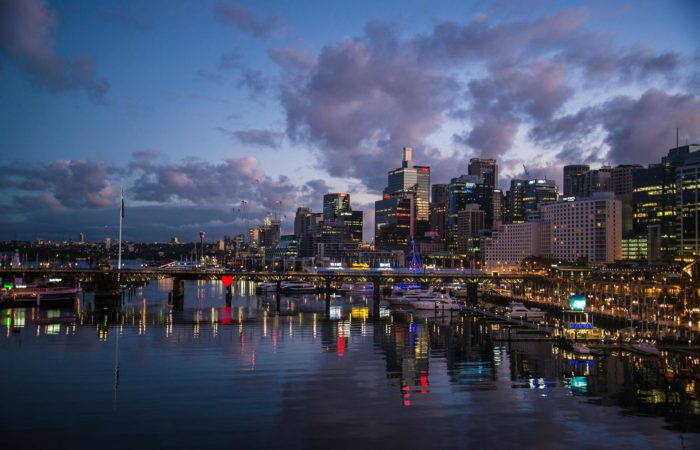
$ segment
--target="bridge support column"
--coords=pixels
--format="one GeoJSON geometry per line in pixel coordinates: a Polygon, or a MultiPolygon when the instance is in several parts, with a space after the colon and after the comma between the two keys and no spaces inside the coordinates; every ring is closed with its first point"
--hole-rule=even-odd
{"type": "Polygon", "coordinates": [[[117,281],[115,275],[108,273],[100,273],[95,276],[95,292],[94,303],[96,309],[111,308],[117,308],[121,306],[122,302],[122,290],[117,281]]]}
{"type": "Polygon", "coordinates": [[[280,310],[281,296],[281,281],[277,281],[276,284],[275,296],[276,304],[276,310],[279,314],[280,310]]]}
{"type": "Polygon", "coordinates": [[[232,285],[230,285],[226,287],[226,291],[225,300],[227,306],[231,306],[232,300],[232,285]]]}
{"type": "Polygon", "coordinates": [[[372,280],[373,286],[373,318],[378,321],[380,314],[381,289],[381,282],[379,278],[377,278],[372,280]]]}
{"type": "Polygon", "coordinates": [[[478,304],[478,283],[471,282],[466,283],[467,299],[467,303],[470,304],[474,305],[478,304]]]}
{"type": "Polygon", "coordinates": [[[171,302],[174,309],[181,310],[184,308],[185,291],[184,284],[184,280],[180,278],[175,277],[173,280],[173,285],[171,295],[171,302]]]}

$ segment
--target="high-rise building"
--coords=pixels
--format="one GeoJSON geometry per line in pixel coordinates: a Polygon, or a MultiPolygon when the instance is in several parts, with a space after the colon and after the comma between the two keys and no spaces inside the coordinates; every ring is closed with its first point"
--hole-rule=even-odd
{"type": "Polygon", "coordinates": [[[493,189],[498,189],[498,167],[495,159],[491,158],[471,158],[468,167],[468,174],[479,177],[483,183],[489,185],[493,189]]]}
{"type": "Polygon", "coordinates": [[[676,223],[677,251],[674,259],[690,262],[700,258],[700,151],[694,161],[691,161],[676,169],[676,223]]]}
{"type": "Polygon", "coordinates": [[[543,203],[556,201],[558,198],[558,188],[555,182],[551,180],[539,179],[528,180],[514,179],[511,182],[511,189],[508,195],[508,222],[513,223],[521,223],[527,220],[529,216],[536,214],[539,207],[543,203]]]}
{"type": "Polygon", "coordinates": [[[491,186],[483,183],[478,176],[468,175],[463,175],[451,180],[448,186],[448,213],[447,222],[448,244],[449,247],[456,250],[457,246],[458,233],[458,216],[459,212],[467,208],[467,205],[472,204],[479,205],[484,212],[485,216],[485,228],[491,228],[493,223],[493,190],[491,186]]]}
{"type": "Polygon", "coordinates": [[[357,244],[361,244],[363,241],[363,228],[364,224],[363,219],[363,211],[354,210],[352,211],[347,211],[343,212],[339,215],[338,219],[342,220],[342,223],[348,228],[350,239],[357,244]]]}
{"type": "Polygon", "coordinates": [[[431,203],[438,204],[442,203],[446,204],[448,201],[448,184],[433,184],[431,188],[431,203]]]}
{"type": "Polygon", "coordinates": [[[436,234],[440,242],[444,242],[447,237],[447,224],[448,192],[448,184],[433,184],[431,190],[430,217],[430,231],[436,234]]]}
{"type": "Polygon", "coordinates": [[[574,176],[587,172],[590,168],[589,165],[583,164],[572,164],[564,166],[563,171],[563,196],[566,197],[573,196],[573,180],[574,176]]]}
{"type": "Polygon", "coordinates": [[[85,238],[84,233],[81,232],[79,235],[79,243],[84,244],[85,242],[85,238]]]}
{"type": "Polygon", "coordinates": [[[467,254],[470,244],[470,239],[474,236],[481,230],[485,229],[485,213],[478,204],[467,204],[464,209],[458,211],[457,216],[456,251],[460,254],[467,254]]]}
{"type": "Polygon", "coordinates": [[[601,192],[589,198],[577,199],[573,201],[558,201],[540,205],[541,221],[550,225],[551,231],[549,257],[563,261],[575,261],[580,258],[584,258],[588,261],[594,263],[611,263],[622,258],[622,228],[621,201],[614,198],[614,194],[601,192]]]}
{"type": "Polygon", "coordinates": [[[620,196],[631,194],[633,191],[633,174],[638,170],[643,169],[643,166],[636,164],[632,165],[619,165],[611,169],[610,183],[609,188],[613,192],[619,197],[620,196]]]}
{"type": "Polygon", "coordinates": [[[430,180],[430,167],[426,166],[415,166],[412,160],[412,149],[406,146],[403,150],[403,156],[402,167],[393,170],[388,173],[388,186],[387,191],[390,196],[395,197],[402,197],[405,192],[415,192],[416,196],[416,220],[427,222],[429,221],[430,180]]]}
{"type": "Polygon", "coordinates": [[[260,228],[260,239],[259,244],[267,248],[272,248],[279,242],[280,238],[281,230],[280,221],[278,218],[270,219],[270,214],[268,213],[263,224],[260,228]]]}
{"type": "Polygon", "coordinates": [[[310,222],[312,212],[310,208],[306,207],[299,207],[296,212],[294,224],[294,234],[298,239],[305,235],[308,229],[310,222]]]}
{"type": "Polygon", "coordinates": [[[504,214],[504,197],[502,191],[499,189],[495,189],[493,192],[493,210],[492,229],[495,229],[499,224],[503,222],[504,214]]]}
{"type": "Polygon", "coordinates": [[[645,168],[634,171],[632,175],[633,179],[632,207],[633,211],[633,234],[640,236],[646,235],[651,239],[648,243],[649,261],[653,261],[658,256],[663,261],[672,261],[679,254],[677,246],[679,243],[677,233],[680,227],[677,221],[677,169],[687,163],[692,163],[700,154],[700,145],[687,145],[670,149],[667,155],[663,157],[660,164],[652,164],[645,168]]]}
{"type": "Polygon", "coordinates": [[[341,213],[348,212],[351,210],[350,205],[350,195],[346,193],[329,193],[324,195],[323,200],[323,214],[324,220],[330,220],[339,217],[341,213]]]}
{"type": "Polygon", "coordinates": [[[402,197],[392,197],[386,194],[383,199],[375,202],[375,243],[377,248],[393,250],[405,250],[413,237],[415,231],[414,227],[416,210],[415,205],[415,193],[408,192],[402,197]]]}
{"type": "Polygon", "coordinates": [[[426,166],[415,166],[412,159],[412,149],[404,146],[402,167],[388,172],[388,185],[384,192],[383,199],[375,202],[375,243],[381,248],[387,248],[408,250],[408,245],[411,239],[420,238],[430,229],[430,209],[429,205],[430,193],[430,168],[426,166]]]}
{"type": "Polygon", "coordinates": [[[549,231],[549,225],[541,222],[527,222],[523,223],[507,224],[500,225],[484,243],[484,258],[487,271],[505,271],[518,270],[523,260],[531,256],[539,256],[549,252],[548,245],[549,241],[546,235],[549,231]]]}
{"type": "Polygon", "coordinates": [[[604,166],[599,169],[586,171],[572,177],[572,187],[571,196],[580,197],[591,197],[596,192],[611,192],[611,182],[612,168],[609,166],[604,166]]]}

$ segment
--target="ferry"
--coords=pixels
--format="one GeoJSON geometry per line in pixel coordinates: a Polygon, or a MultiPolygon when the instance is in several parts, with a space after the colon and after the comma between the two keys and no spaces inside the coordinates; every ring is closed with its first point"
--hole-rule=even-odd
{"type": "Polygon", "coordinates": [[[0,298],[3,301],[16,304],[39,305],[46,303],[52,304],[55,303],[73,301],[81,290],[74,287],[46,284],[45,285],[37,284],[35,285],[19,285],[9,288],[3,288],[0,298]]]}
{"type": "MultiPolygon", "coordinates": [[[[316,286],[312,283],[288,281],[284,281],[280,283],[280,292],[287,294],[291,294],[316,293],[316,286]]],[[[277,282],[273,281],[271,282],[267,282],[259,283],[256,287],[256,293],[275,293],[277,289],[277,282]]]]}

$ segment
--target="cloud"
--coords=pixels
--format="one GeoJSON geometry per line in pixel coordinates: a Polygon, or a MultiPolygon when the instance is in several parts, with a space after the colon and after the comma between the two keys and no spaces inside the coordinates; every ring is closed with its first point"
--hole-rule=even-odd
{"type": "Polygon", "coordinates": [[[248,144],[263,147],[273,148],[275,149],[279,147],[284,136],[284,133],[261,129],[250,129],[248,130],[241,130],[230,132],[238,141],[244,144],[248,144]]]}
{"type": "Polygon", "coordinates": [[[116,193],[109,181],[111,170],[104,163],[82,160],[59,160],[48,164],[36,165],[28,165],[16,163],[0,167],[1,171],[6,174],[0,188],[20,193],[15,198],[19,204],[28,207],[32,204],[48,206],[53,210],[58,212],[69,208],[101,208],[114,205],[116,201],[116,193]],[[41,194],[25,194],[39,191],[41,194]]]}
{"type": "Polygon", "coordinates": [[[214,11],[215,15],[222,23],[259,38],[272,37],[280,37],[285,34],[288,26],[286,21],[278,15],[271,13],[264,17],[258,17],[255,13],[245,6],[241,5],[231,5],[220,3],[215,6],[214,11]]]}
{"type": "Polygon", "coordinates": [[[286,81],[281,87],[281,101],[286,113],[288,137],[295,142],[309,142],[318,146],[319,165],[333,176],[353,177],[363,180],[371,189],[381,190],[385,182],[386,172],[400,161],[400,147],[422,145],[426,137],[437,130],[442,122],[444,110],[452,104],[452,91],[456,86],[454,79],[428,66],[418,64],[414,53],[410,47],[391,48],[372,42],[355,39],[324,47],[313,67],[302,80],[286,81]]]}
{"type": "Polygon", "coordinates": [[[241,64],[242,60],[242,56],[241,52],[239,48],[234,49],[221,55],[219,59],[218,66],[219,70],[227,70],[239,68],[241,64]]]}
{"type": "Polygon", "coordinates": [[[421,60],[433,62],[453,64],[475,59],[512,58],[541,52],[563,47],[580,38],[582,34],[581,27],[589,17],[589,13],[584,9],[568,9],[532,20],[518,20],[501,22],[492,24],[486,16],[477,16],[464,25],[451,21],[437,23],[430,34],[418,37],[415,41],[421,60]]]}
{"type": "MultiPolygon", "coordinates": [[[[603,134],[603,143],[605,147],[591,153],[590,159],[605,160],[614,164],[647,163],[657,163],[667,152],[669,148],[675,147],[675,133],[677,127],[693,142],[700,141],[700,131],[697,126],[700,121],[700,98],[691,94],[672,94],[656,89],[649,89],[636,99],[629,96],[617,96],[600,104],[583,108],[575,113],[560,117],[533,128],[530,133],[531,138],[540,143],[553,147],[569,146],[579,149],[586,136],[597,131],[603,134]]],[[[576,156],[571,151],[559,155],[565,157],[576,156]]],[[[585,153],[576,160],[569,162],[578,162],[585,158],[585,153]]]]}
{"type": "Polygon", "coordinates": [[[315,64],[315,58],[305,50],[293,48],[271,48],[267,51],[269,57],[283,69],[291,72],[298,71],[306,72],[311,70],[315,64]]]}
{"type": "Polygon", "coordinates": [[[107,102],[105,96],[110,86],[104,78],[97,78],[94,59],[88,58],[70,60],[63,58],[56,53],[56,44],[52,36],[58,22],[56,17],[50,12],[42,0],[3,0],[0,4],[0,48],[7,58],[18,66],[30,82],[48,89],[53,92],[59,92],[73,90],[83,90],[93,102],[103,104],[107,102]]]}

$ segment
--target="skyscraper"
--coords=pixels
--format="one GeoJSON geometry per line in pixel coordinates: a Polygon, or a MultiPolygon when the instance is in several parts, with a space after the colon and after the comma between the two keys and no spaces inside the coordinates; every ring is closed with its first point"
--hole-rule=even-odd
{"type": "Polygon", "coordinates": [[[484,184],[491,186],[492,189],[498,189],[498,167],[495,159],[491,158],[471,158],[468,167],[468,174],[476,176],[482,180],[484,184]]]}
{"type": "Polygon", "coordinates": [[[305,235],[307,231],[310,224],[310,220],[312,212],[310,208],[306,207],[299,207],[296,212],[294,224],[294,234],[298,239],[305,235]]]}
{"type": "Polygon", "coordinates": [[[583,164],[573,164],[564,166],[563,171],[563,180],[564,184],[563,189],[563,193],[564,197],[573,196],[573,180],[574,176],[587,172],[590,168],[589,165],[583,164]]]}
{"type": "Polygon", "coordinates": [[[484,212],[484,222],[486,228],[491,228],[493,223],[493,190],[491,186],[482,182],[480,177],[473,175],[462,175],[451,180],[448,186],[448,194],[449,198],[448,205],[447,231],[448,235],[448,244],[451,249],[457,249],[459,232],[458,227],[458,216],[460,211],[464,210],[471,204],[479,205],[484,212]]]}
{"type": "Polygon", "coordinates": [[[324,195],[323,200],[323,214],[324,220],[330,220],[339,217],[341,213],[350,212],[350,195],[346,193],[329,193],[324,195]]]}
{"type": "Polygon", "coordinates": [[[388,192],[391,197],[400,197],[406,192],[416,192],[416,220],[428,222],[429,218],[430,173],[430,168],[427,166],[414,166],[412,159],[412,149],[404,146],[403,155],[402,167],[393,170],[388,173],[388,192]]]}
{"type": "Polygon", "coordinates": [[[375,242],[381,248],[406,249],[411,239],[422,237],[430,229],[430,207],[429,203],[430,189],[430,168],[426,166],[414,166],[412,159],[412,149],[404,146],[402,167],[393,170],[388,172],[388,185],[384,192],[383,199],[375,202],[375,242]]]}

